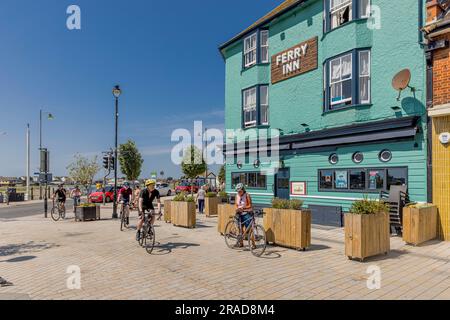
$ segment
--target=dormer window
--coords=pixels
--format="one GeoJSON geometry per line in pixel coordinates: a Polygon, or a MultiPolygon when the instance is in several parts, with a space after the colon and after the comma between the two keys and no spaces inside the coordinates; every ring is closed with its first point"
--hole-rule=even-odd
{"type": "Polygon", "coordinates": [[[269,50],[269,30],[261,30],[252,34],[244,39],[243,58],[243,69],[249,68],[257,64],[262,63],[270,63],[269,50]]]}

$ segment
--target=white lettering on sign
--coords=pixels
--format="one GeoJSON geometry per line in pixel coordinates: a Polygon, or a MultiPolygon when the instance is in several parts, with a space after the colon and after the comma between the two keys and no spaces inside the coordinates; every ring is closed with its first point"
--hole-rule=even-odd
{"type": "Polygon", "coordinates": [[[283,76],[296,71],[300,70],[300,66],[301,58],[307,54],[308,47],[308,43],[304,43],[306,44],[301,45],[281,54],[276,57],[276,62],[277,66],[282,65],[283,76]]]}

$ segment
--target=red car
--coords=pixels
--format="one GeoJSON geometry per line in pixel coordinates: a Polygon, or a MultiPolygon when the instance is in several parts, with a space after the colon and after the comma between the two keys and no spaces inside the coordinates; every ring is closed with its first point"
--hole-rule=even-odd
{"type": "MultiPolygon", "coordinates": [[[[187,193],[191,193],[191,188],[192,184],[188,182],[182,182],[181,184],[177,186],[175,190],[176,194],[183,193],[181,192],[187,193]]],[[[193,193],[197,193],[199,189],[198,185],[194,183],[193,188],[193,193]]]]}
{"type": "MultiPolygon", "coordinates": [[[[94,192],[89,195],[89,199],[91,203],[103,203],[103,189],[102,191],[101,189],[94,192]]],[[[111,202],[113,201],[114,197],[114,188],[113,186],[109,186],[105,188],[105,195],[106,203],[111,202]]],[[[120,187],[118,187],[118,190],[120,190],[120,187]]]]}

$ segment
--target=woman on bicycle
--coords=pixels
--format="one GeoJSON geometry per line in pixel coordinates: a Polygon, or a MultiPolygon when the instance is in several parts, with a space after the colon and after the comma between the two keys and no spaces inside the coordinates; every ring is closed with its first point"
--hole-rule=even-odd
{"type": "MultiPolygon", "coordinates": [[[[240,218],[240,222],[243,228],[244,234],[246,230],[250,225],[252,221],[253,207],[252,200],[250,196],[246,191],[245,186],[241,183],[236,186],[237,197],[235,202],[236,214],[238,214],[240,218]]],[[[243,241],[238,245],[243,247],[243,241]]]]}

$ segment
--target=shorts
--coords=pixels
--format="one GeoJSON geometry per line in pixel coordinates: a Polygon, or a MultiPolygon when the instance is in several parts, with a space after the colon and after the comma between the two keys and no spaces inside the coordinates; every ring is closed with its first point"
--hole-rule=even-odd
{"type": "Polygon", "coordinates": [[[64,203],[66,202],[66,198],[59,198],[58,197],[57,202],[64,203]]]}
{"type": "Polygon", "coordinates": [[[155,210],[153,209],[151,209],[143,208],[143,212],[139,211],[139,217],[140,217],[144,214],[142,213],[148,212],[149,214],[153,214],[153,215],[155,214],[155,210]]]}
{"type": "Polygon", "coordinates": [[[248,213],[244,213],[246,214],[240,215],[240,220],[241,224],[247,228],[251,225],[252,221],[252,216],[248,213]]]}

